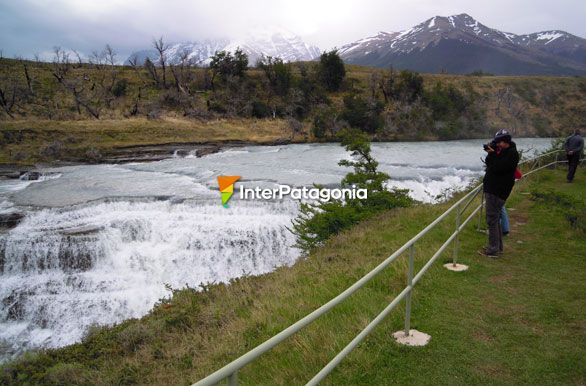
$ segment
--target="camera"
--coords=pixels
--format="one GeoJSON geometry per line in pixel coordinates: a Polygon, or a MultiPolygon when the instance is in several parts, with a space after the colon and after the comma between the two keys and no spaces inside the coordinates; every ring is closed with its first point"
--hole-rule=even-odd
{"type": "Polygon", "coordinates": [[[497,146],[495,141],[494,140],[487,144],[483,144],[483,147],[485,151],[486,151],[490,150],[488,149],[489,147],[495,150],[497,146]]]}

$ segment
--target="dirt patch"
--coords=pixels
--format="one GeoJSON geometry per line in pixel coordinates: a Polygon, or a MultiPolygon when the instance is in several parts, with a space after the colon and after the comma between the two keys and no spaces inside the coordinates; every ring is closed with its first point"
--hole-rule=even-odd
{"type": "Polygon", "coordinates": [[[496,363],[483,363],[475,368],[475,372],[479,374],[484,377],[487,377],[491,379],[491,381],[499,380],[504,381],[511,380],[512,377],[510,369],[506,368],[504,365],[496,363]]]}
{"type": "Polygon", "coordinates": [[[474,331],[472,335],[473,339],[477,341],[482,342],[488,343],[493,341],[494,340],[493,337],[486,333],[485,331],[480,330],[478,331],[474,331]]]}
{"type": "Polygon", "coordinates": [[[492,276],[488,279],[490,283],[497,284],[506,283],[510,282],[511,277],[512,279],[512,274],[508,272],[505,272],[505,273],[493,276],[492,276]]]}

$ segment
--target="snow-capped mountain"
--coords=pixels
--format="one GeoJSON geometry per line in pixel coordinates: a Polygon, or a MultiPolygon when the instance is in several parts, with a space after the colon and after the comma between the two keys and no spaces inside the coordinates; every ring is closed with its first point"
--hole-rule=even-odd
{"type": "Polygon", "coordinates": [[[386,67],[391,66],[426,72],[435,72],[466,73],[478,70],[499,74],[586,74],[586,40],[562,31],[549,31],[525,35],[518,35],[501,31],[488,27],[466,14],[445,17],[437,16],[429,19],[406,31],[389,33],[381,32],[375,35],[344,46],[338,52],[347,63],[386,67]]]}
{"type": "Polygon", "coordinates": [[[258,28],[250,32],[245,38],[231,42],[225,49],[232,52],[239,48],[249,56],[249,63],[254,65],[262,55],[267,56],[278,57],[287,62],[312,60],[320,56],[321,53],[318,47],[307,44],[298,36],[287,30],[280,28],[272,27],[270,28],[258,28]]]}
{"type": "MultiPolygon", "coordinates": [[[[166,59],[169,63],[174,64],[180,63],[184,52],[187,56],[187,60],[188,60],[195,64],[201,64],[206,62],[217,51],[223,50],[230,42],[226,39],[212,40],[208,39],[203,41],[198,42],[178,43],[170,44],[166,54],[166,59]]],[[[127,59],[126,64],[127,64],[132,60],[136,60],[138,64],[143,64],[147,57],[156,63],[158,59],[158,52],[154,49],[148,49],[135,52],[127,59]]]]}
{"type": "Polygon", "coordinates": [[[521,46],[538,49],[538,50],[565,57],[582,63],[586,63],[586,39],[581,38],[563,31],[556,30],[546,31],[525,35],[519,35],[515,38],[515,42],[521,46]]]}
{"type": "MultiPolygon", "coordinates": [[[[312,60],[320,56],[320,49],[306,43],[298,36],[286,30],[279,28],[265,28],[252,31],[244,38],[235,40],[223,39],[171,44],[166,54],[167,61],[172,64],[180,63],[183,52],[194,63],[200,65],[207,65],[215,52],[223,50],[233,52],[239,48],[249,56],[249,65],[253,65],[263,56],[278,57],[288,62],[312,60]]],[[[154,61],[158,58],[158,53],[153,48],[133,53],[126,62],[135,57],[141,65],[147,57],[154,61]]]]}

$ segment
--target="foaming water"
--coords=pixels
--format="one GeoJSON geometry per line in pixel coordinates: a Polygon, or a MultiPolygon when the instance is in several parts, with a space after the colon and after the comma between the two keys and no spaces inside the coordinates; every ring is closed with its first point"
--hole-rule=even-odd
{"type": "Polygon", "coordinates": [[[196,287],[202,283],[223,282],[245,275],[269,272],[277,267],[294,263],[298,256],[291,233],[286,228],[298,208],[293,202],[238,202],[227,210],[215,201],[187,201],[176,204],[166,201],[136,202],[107,202],[66,209],[46,209],[31,214],[17,227],[0,237],[0,300],[0,345],[5,359],[33,347],[58,347],[79,341],[88,327],[95,324],[106,325],[147,314],[157,300],[168,295],[166,285],[176,288],[187,286],[196,287]]]}
{"type": "MultiPolygon", "coordinates": [[[[241,185],[270,187],[277,183],[303,187],[316,183],[328,186],[336,186],[348,170],[337,165],[339,159],[352,159],[338,144],[302,144],[298,145],[245,147],[224,151],[199,158],[189,154],[155,162],[118,165],[84,165],[45,169],[38,180],[0,180],[0,214],[18,212],[26,216],[14,229],[0,230],[0,362],[35,347],[58,347],[79,341],[88,327],[95,324],[106,325],[145,315],[159,299],[169,295],[166,285],[177,288],[211,282],[226,282],[232,278],[269,272],[279,266],[293,264],[300,255],[287,228],[299,210],[296,202],[239,201],[236,193],[228,209],[222,207],[216,181],[217,175],[241,175],[241,185]]],[[[372,148],[381,170],[391,175],[390,186],[409,190],[412,197],[423,202],[433,202],[467,186],[482,174],[482,140],[423,143],[374,143],[372,148]]],[[[528,139],[517,141],[520,148],[543,149],[549,145],[549,140],[528,139]]]]}

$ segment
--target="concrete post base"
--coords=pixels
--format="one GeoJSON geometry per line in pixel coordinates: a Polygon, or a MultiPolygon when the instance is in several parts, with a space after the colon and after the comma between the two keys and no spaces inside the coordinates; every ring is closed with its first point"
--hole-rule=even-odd
{"type": "Polygon", "coordinates": [[[458,264],[448,263],[443,265],[445,268],[451,271],[460,272],[468,270],[469,267],[468,266],[463,264],[458,264]]]}
{"type": "Polygon", "coordinates": [[[405,336],[404,330],[396,331],[398,332],[393,333],[393,336],[397,342],[397,343],[409,346],[424,346],[428,344],[431,339],[431,336],[422,332],[418,331],[414,329],[411,329],[408,336],[405,336]]]}

